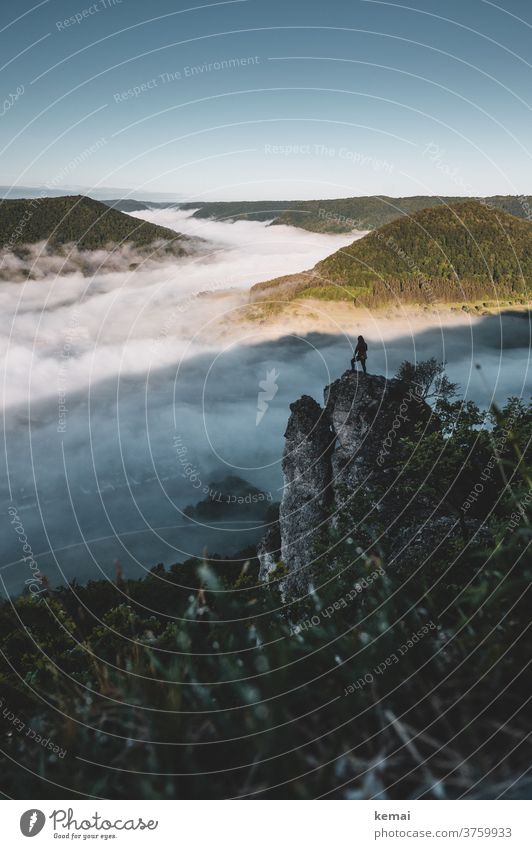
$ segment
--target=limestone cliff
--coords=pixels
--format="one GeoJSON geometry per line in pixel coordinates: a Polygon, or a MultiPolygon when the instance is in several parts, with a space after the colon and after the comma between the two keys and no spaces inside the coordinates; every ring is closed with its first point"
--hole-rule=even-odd
{"type": "Polygon", "coordinates": [[[324,533],[331,505],[332,492],[331,487],[332,459],[335,437],[331,429],[329,414],[313,399],[307,395],[290,405],[291,413],[285,435],[285,445],[282,464],[284,479],[283,495],[280,506],[278,527],[271,530],[260,549],[261,578],[266,580],[280,562],[289,569],[291,590],[295,592],[305,592],[308,582],[308,576],[313,564],[314,554],[324,533]]]}
{"type": "Polygon", "coordinates": [[[437,427],[431,408],[410,386],[400,380],[348,371],[325,389],[323,407],[307,395],[290,405],[291,414],[287,426],[282,466],[285,481],[278,526],[271,529],[259,547],[260,577],[264,580],[280,577],[283,596],[288,599],[306,595],[320,558],[326,557],[328,568],[334,568],[337,547],[354,524],[354,509],[363,506],[365,531],[371,530],[372,516],[385,513],[385,520],[392,522],[397,508],[382,494],[387,492],[391,463],[401,437],[413,434],[416,427],[437,427]]]}

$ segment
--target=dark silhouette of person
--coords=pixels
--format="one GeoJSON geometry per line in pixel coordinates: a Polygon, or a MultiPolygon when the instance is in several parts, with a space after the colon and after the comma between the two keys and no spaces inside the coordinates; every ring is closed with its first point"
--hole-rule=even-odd
{"type": "Polygon", "coordinates": [[[356,371],[355,366],[355,362],[358,361],[361,363],[363,371],[366,375],[366,365],[367,353],[368,347],[363,337],[364,336],[359,335],[357,345],[355,349],[353,358],[351,358],[351,367],[352,371],[356,371]]]}

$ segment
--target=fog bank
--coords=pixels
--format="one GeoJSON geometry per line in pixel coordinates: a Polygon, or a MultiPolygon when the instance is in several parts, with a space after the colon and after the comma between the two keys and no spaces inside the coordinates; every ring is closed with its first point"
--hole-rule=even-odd
{"type": "Polygon", "coordinates": [[[323,388],[348,367],[355,333],[363,332],[369,345],[368,370],[392,376],[402,361],[436,357],[447,361],[450,378],[459,381],[464,395],[484,405],[512,394],[529,396],[530,319],[527,313],[482,318],[437,316],[389,319],[368,312],[360,329],[345,322],[340,311],[327,333],[310,332],[306,321],[283,327],[241,325],[221,342],[210,333],[211,323],[247,299],[246,288],[251,282],[306,268],[333,250],[340,237],[319,236],[253,222],[193,222],[172,212],[173,226],[217,241],[208,255],[181,260],[168,267],[94,276],[90,281],[77,274],[25,284],[0,284],[5,438],[5,448],[0,461],[0,513],[4,518],[0,591],[19,592],[28,573],[20,543],[9,522],[8,507],[15,504],[34,558],[52,586],[70,579],[113,578],[117,559],[127,575],[139,575],[159,562],[169,565],[205,551],[231,554],[262,537],[265,529],[261,522],[244,520],[237,508],[220,523],[188,520],[183,511],[205,497],[203,488],[231,473],[245,479],[278,501],[282,493],[281,458],[290,402],[306,393],[321,401],[323,388]],[[210,297],[198,297],[199,292],[209,289],[210,297]],[[269,400],[264,403],[264,383],[269,400]]]}

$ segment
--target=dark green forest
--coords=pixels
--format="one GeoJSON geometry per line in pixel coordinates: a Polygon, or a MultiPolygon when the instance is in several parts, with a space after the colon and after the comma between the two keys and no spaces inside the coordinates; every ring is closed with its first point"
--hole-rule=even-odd
{"type": "Polygon", "coordinates": [[[0,250],[16,250],[25,245],[45,241],[54,248],[73,243],[81,249],[90,250],[126,243],[131,243],[139,247],[146,247],[157,242],[165,243],[179,254],[184,252],[185,237],[169,229],[136,219],[103,203],[84,196],[67,196],[58,198],[41,197],[30,199],[4,200],[0,201],[0,250]]]}

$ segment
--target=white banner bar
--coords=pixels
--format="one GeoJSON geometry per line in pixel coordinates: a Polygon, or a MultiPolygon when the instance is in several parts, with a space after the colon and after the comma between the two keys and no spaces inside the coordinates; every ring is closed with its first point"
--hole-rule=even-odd
{"type": "Polygon", "coordinates": [[[334,801],[181,801],[119,800],[46,801],[4,801],[2,809],[2,845],[6,847],[28,846],[28,838],[36,837],[35,847],[80,844],[143,847],[201,849],[287,849],[294,846],[298,849],[364,849],[368,847],[422,849],[482,849],[532,849],[530,817],[532,808],[530,801],[414,801],[410,802],[334,801]]]}

